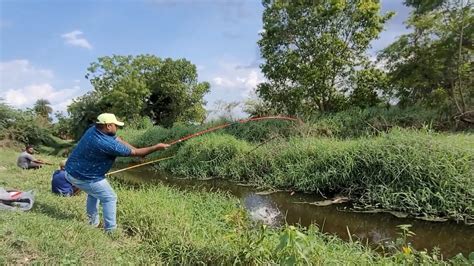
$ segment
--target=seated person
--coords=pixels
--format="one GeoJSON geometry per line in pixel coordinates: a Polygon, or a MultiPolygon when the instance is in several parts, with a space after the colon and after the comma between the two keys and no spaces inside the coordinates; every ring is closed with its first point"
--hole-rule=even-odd
{"type": "Polygon", "coordinates": [[[47,163],[41,160],[37,159],[34,158],[32,154],[34,153],[34,150],[32,145],[27,145],[25,151],[20,154],[17,160],[17,166],[23,169],[37,169],[42,167],[42,165],[47,164],[47,163]]]}
{"type": "Polygon", "coordinates": [[[66,163],[66,160],[62,160],[59,165],[60,169],[55,171],[53,174],[51,184],[52,192],[59,195],[64,196],[72,196],[79,192],[79,189],[74,186],[66,180],[64,168],[66,163]]]}

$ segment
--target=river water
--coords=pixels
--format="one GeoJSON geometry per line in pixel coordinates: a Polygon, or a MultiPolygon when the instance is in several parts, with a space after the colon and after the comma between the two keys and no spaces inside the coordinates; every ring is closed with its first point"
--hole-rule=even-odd
{"type": "Polygon", "coordinates": [[[426,249],[430,251],[437,246],[446,259],[460,253],[467,257],[474,249],[474,226],[465,225],[454,222],[431,222],[407,218],[399,218],[387,213],[358,213],[347,211],[349,204],[336,204],[322,207],[304,203],[325,200],[321,196],[303,193],[277,192],[268,194],[264,191],[258,191],[255,187],[244,186],[228,181],[217,179],[208,180],[182,179],[161,175],[150,168],[143,167],[129,170],[113,176],[131,184],[141,184],[146,183],[161,184],[187,190],[202,189],[210,191],[219,191],[228,192],[239,199],[253,218],[275,225],[286,223],[306,226],[316,223],[321,231],[336,235],[344,240],[349,240],[348,231],[352,234],[352,239],[358,239],[365,243],[367,242],[373,246],[383,245],[397,238],[400,231],[396,226],[403,224],[412,224],[411,230],[417,234],[408,241],[418,250],[426,249]]]}

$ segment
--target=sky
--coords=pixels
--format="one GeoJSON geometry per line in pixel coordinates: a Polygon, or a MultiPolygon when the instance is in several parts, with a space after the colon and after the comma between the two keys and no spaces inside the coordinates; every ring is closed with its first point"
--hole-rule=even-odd
{"type": "MultiPolygon", "coordinates": [[[[260,0],[68,0],[0,0],[0,97],[11,106],[22,109],[32,107],[35,101],[40,98],[49,100],[54,111],[64,111],[74,98],[84,94],[93,88],[85,76],[88,66],[102,56],[152,54],[162,58],[185,58],[197,66],[199,81],[208,81],[211,85],[211,92],[204,97],[207,102],[206,109],[213,110],[217,101],[242,101],[254,96],[254,90],[257,84],[265,80],[259,68],[261,60],[257,43],[262,27],[262,17],[263,7],[260,0]]],[[[403,5],[403,0],[382,0],[382,13],[395,10],[396,14],[387,24],[378,40],[373,41],[369,53],[373,56],[400,36],[408,31],[403,23],[409,15],[409,9],[403,5]]],[[[243,115],[237,107],[237,115],[243,115]]]]}

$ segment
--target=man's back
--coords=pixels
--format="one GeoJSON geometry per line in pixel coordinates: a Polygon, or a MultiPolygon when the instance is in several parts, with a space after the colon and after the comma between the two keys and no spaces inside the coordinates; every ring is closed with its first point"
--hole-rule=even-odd
{"type": "Polygon", "coordinates": [[[73,193],[73,186],[66,180],[65,175],[65,171],[63,170],[56,170],[53,174],[51,188],[53,193],[60,194],[66,196],[71,196],[73,193]]]}

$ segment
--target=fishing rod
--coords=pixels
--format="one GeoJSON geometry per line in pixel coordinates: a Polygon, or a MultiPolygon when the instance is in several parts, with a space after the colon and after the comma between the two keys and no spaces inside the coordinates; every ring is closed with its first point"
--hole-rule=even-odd
{"type": "MultiPolygon", "coordinates": [[[[217,130],[221,129],[237,124],[241,124],[252,121],[267,120],[276,119],[292,121],[298,122],[299,124],[303,124],[303,121],[297,118],[290,117],[286,116],[265,116],[261,117],[254,117],[245,119],[241,119],[234,122],[230,122],[203,130],[196,133],[190,134],[168,143],[171,146],[176,144],[201,135],[217,130]]],[[[146,165],[160,161],[170,159],[175,156],[169,156],[171,157],[166,157],[153,160],[135,165],[114,171],[108,173],[105,175],[110,175],[128,170],[146,165]]],[[[257,146],[257,148],[262,145],[268,142],[267,141],[257,146]]]]}
{"type": "Polygon", "coordinates": [[[283,120],[296,121],[300,123],[300,124],[304,123],[300,119],[286,116],[266,116],[264,117],[253,117],[251,118],[238,120],[234,122],[227,123],[207,129],[202,131],[185,136],[177,140],[171,142],[166,144],[173,145],[174,145],[178,143],[189,139],[195,137],[211,132],[216,130],[225,128],[236,124],[249,122],[250,121],[256,121],[260,120],[277,119],[283,120]]]}
{"type": "Polygon", "coordinates": [[[114,171],[108,173],[105,175],[110,175],[114,174],[131,169],[139,167],[153,163],[164,160],[170,159],[174,157],[175,156],[168,156],[170,157],[166,157],[157,159],[142,163],[128,167],[114,171]]]}

